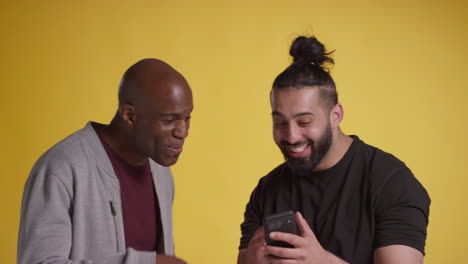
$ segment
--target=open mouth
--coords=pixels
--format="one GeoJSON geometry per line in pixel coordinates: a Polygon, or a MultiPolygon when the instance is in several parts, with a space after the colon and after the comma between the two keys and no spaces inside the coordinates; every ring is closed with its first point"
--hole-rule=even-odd
{"type": "Polygon", "coordinates": [[[291,152],[296,153],[304,152],[304,151],[307,147],[309,145],[304,145],[302,146],[290,147],[288,148],[291,152]]]}
{"type": "Polygon", "coordinates": [[[303,143],[305,144],[295,145],[285,145],[284,148],[287,152],[289,157],[300,158],[304,157],[308,155],[309,151],[311,145],[307,143],[303,143]]]}
{"type": "Polygon", "coordinates": [[[170,150],[168,151],[170,151],[177,154],[181,152],[183,148],[183,146],[181,145],[167,145],[166,148],[170,150]]]}

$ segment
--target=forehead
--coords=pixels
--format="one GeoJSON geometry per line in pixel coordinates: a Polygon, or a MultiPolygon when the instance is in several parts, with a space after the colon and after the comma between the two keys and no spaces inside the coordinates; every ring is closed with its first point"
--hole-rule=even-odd
{"type": "Polygon", "coordinates": [[[292,116],[298,113],[306,112],[310,112],[315,113],[323,112],[321,101],[320,91],[318,87],[303,87],[299,88],[291,87],[290,88],[278,89],[273,89],[271,96],[271,106],[273,111],[285,116],[292,116]]]}
{"type": "Polygon", "coordinates": [[[143,102],[144,100],[144,108],[145,108],[153,113],[170,113],[185,114],[191,111],[193,107],[193,102],[192,93],[190,87],[185,83],[177,82],[169,83],[164,83],[153,84],[158,89],[149,89],[145,91],[143,102]]]}

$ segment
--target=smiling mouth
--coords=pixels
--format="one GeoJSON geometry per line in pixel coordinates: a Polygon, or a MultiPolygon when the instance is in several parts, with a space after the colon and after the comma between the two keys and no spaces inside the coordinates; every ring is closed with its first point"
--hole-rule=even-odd
{"type": "Polygon", "coordinates": [[[283,144],[284,149],[291,153],[300,153],[305,151],[311,145],[310,142],[297,142],[299,143],[291,144],[287,143],[283,144]]]}
{"type": "Polygon", "coordinates": [[[311,150],[312,143],[309,141],[303,141],[301,142],[297,142],[293,144],[291,144],[287,142],[283,142],[282,147],[281,146],[283,153],[287,159],[292,158],[304,158],[308,155],[310,154],[311,150]]]}
{"type": "Polygon", "coordinates": [[[299,153],[304,151],[308,146],[308,144],[306,145],[292,147],[288,147],[289,150],[294,153],[299,153]]]}

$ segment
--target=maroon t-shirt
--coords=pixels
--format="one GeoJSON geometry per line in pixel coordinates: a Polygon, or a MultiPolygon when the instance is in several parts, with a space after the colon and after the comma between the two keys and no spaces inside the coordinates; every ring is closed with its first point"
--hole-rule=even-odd
{"type": "Polygon", "coordinates": [[[108,155],[120,183],[121,199],[126,246],[137,250],[150,251],[154,251],[158,248],[158,244],[160,240],[161,226],[160,213],[158,200],[155,191],[152,176],[148,160],[143,166],[134,166],[129,164],[113,151],[98,132],[98,135],[108,155]]]}

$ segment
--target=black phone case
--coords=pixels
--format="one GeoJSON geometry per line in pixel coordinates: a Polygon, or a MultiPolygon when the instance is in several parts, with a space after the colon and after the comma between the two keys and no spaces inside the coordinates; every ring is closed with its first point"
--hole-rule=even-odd
{"type": "Polygon", "coordinates": [[[274,231],[281,232],[290,233],[300,235],[295,219],[293,211],[287,211],[280,213],[276,214],[265,217],[264,222],[265,236],[266,244],[274,246],[292,248],[293,246],[288,243],[281,241],[274,240],[270,239],[269,234],[274,231]]]}

